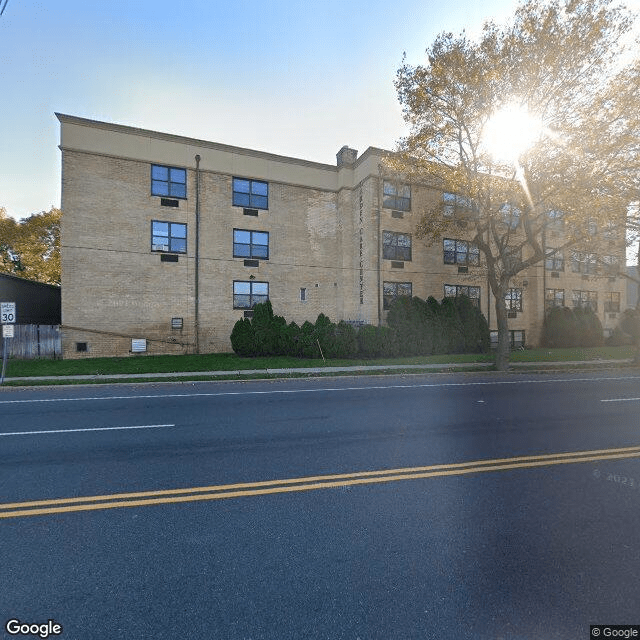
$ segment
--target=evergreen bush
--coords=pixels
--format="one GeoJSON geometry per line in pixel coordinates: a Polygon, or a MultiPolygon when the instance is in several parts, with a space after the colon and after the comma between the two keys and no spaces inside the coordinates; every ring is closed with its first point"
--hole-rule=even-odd
{"type": "Polygon", "coordinates": [[[556,348],[583,346],[582,347],[600,346],[604,343],[602,325],[594,311],[589,308],[580,308],[572,309],[565,307],[554,307],[547,312],[543,325],[542,344],[547,347],[556,348]]]}
{"type": "Polygon", "coordinates": [[[232,347],[235,353],[244,357],[251,357],[256,355],[257,350],[255,340],[255,334],[249,318],[242,318],[235,323],[230,338],[232,347]]]}

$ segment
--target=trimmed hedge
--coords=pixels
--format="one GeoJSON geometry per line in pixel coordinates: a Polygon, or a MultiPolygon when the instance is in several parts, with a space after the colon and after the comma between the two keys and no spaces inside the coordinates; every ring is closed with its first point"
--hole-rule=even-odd
{"type": "Polygon", "coordinates": [[[567,307],[556,307],[549,310],[544,319],[542,339],[542,345],[550,348],[573,347],[583,347],[602,346],[604,341],[602,324],[592,309],[588,308],[580,308],[571,309],[567,307]]]}
{"type": "Polygon", "coordinates": [[[231,334],[231,344],[235,353],[242,356],[286,355],[307,358],[371,358],[488,351],[490,346],[489,331],[486,319],[466,296],[453,299],[445,298],[441,304],[432,297],[425,301],[419,298],[400,297],[392,304],[387,320],[388,326],[365,325],[357,329],[345,321],[334,323],[324,314],[320,314],[314,325],[307,320],[300,328],[294,321],[287,325],[285,318],[274,315],[270,300],[254,306],[252,319],[244,318],[236,322],[231,334]]]}

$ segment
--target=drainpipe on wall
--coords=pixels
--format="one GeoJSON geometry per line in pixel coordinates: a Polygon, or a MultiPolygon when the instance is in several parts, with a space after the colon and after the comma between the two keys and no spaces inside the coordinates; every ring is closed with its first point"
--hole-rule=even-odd
{"type": "Polygon", "coordinates": [[[194,325],[195,331],[195,353],[199,355],[200,351],[199,331],[200,333],[199,320],[199,234],[200,212],[200,196],[199,192],[200,188],[200,171],[199,166],[201,158],[199,154],[195,156],[196,166],[196,176],[195,211],[195,278],[194,282],[195,312],[195,321],[194,325]]]}

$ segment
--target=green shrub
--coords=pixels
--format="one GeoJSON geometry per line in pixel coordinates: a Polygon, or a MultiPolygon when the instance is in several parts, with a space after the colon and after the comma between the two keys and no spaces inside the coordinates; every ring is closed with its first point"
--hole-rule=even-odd
{"type": "Polygon", "coordinates": [[[369,358],[393,357],[398,355],[400,350],[397,340],[395,331],[389,327],[383,326],[364,325],[358,328],[357,337],[358,350],[360,357],[369,358]]]}
{"type": "Polygon", "coordinates": [[[604,340],[601,322],[593,311],[587,308],[580,308],[572,309],[565,307],[555,307],[548,311],[543,324],[542,345],[554,348],[583,346],[581,347],[601,346],[604,340]]]}
{"type": "Polygon", "coordinates": [[[640,311],[633,309],[626,309],[623,313],[619,323],[619,327],[623,333],[631,337],[632,339],[637,340],[640,336],[640,311]]]}
{"type": "Polygon", "coordinates": [[[614,328],[614,329],[611,335],[605,339],[605,344],[608,346],[625,346],[633,344],[633,340],[630,335],[625,334],[619,326],[614,328]]]}
{"type": "Polygon", "coordinates": [[[488,352],[490,348],[490,334],[488,324],[484,316],[468,297],[463,295],[455,298],[455,305],[459,319],[464,341],[463,353],[481,353],[488,352]]]}
{"type": "Polygon", "coordinates": [[[255,333],[249,319],[244,318],[237,321],[234,326],[230,337],[232,348],[237,355],[245,357],[251,357],[256,355],[255,333]]]}
{"type": "Polygon", "coordinates": [[[283,318],[274,316],[271,302],[267,300],[266,302],[257,304],[253,307],[253,315],[251,323],[255,333],[256,350],[257,355],[264,356],[276,355],[278,351],[278,346],[280,330],[281,325],[286,324],[283,318]]]}
{"type": "Polygon", "coordinates": [[[591,309],[583,308],[575,308],[574,312],[577,328],[576,332],[578,344],[576,346],[590,347],[601,346],[604,344],[603,328],[601,322],[595,313],[591,309]]]}
{"type": "Polygon", "coordinates": [[[344,321],[340,321],[336,326],[335,330],[336,334],[336,349],[338,358],[352,358],[357,356],[358,352],[358,343],[356,330],[353,326],[344,321]]]}
{"type": "Polygon", "coordinates": [[[396,345],[400,355],[426,355],[446,353],[477,352],[488,351],[490,343],[488,323],[485,318],[468,297],[462,296],[455,298],[445,298],[440,304],[431,296],[425,301],[419,298],[398,298],[391,306],[386,322],[396,335],[396,345]]]}
{"type": "Polygon", "coordinates": [[[294,357],[301,357],[301,345],[300,341],[301,329],[295,322],[292,322],[288,325],[281,325],[279,329],[278,352],[281,355],[286,355],[294,357]]]}

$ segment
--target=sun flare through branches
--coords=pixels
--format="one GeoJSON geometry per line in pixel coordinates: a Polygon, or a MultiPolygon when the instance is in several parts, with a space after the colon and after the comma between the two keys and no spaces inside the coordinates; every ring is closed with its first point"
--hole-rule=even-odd
{"type": "Polygon", "coordinates": [[[517,167],[519,158],[543,135],[543,127],[541,119],[529,112],[526,107],[515,102],[506,105],[494,112],[485,125],[483,136],[483,144],[486,150],[495,161],[508,163],[517,167]]]}

